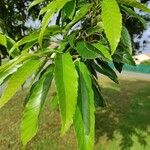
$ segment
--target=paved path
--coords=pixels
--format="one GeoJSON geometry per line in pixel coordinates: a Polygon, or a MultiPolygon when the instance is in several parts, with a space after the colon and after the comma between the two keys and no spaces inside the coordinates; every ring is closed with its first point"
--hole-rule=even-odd
{"type": "Polygon", "coordinates": [[[117,73],[118,77],[129,78],[133,78],[143,80],[149,80],[150,82],[150,74],[146,74],[133,72],[126,71],[122,71],[121,75],[120,73],[117,73]]]}

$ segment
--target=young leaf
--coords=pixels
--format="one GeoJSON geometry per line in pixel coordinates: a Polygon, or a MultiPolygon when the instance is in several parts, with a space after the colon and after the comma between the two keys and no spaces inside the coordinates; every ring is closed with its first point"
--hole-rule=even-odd
{"type": "Polygon", "coordinates": [[[114,53],[118,44],[120,40],[122,28],[122,18],[119,7],[116,1],[117,0],[103,0],[102,5],[102,18],[104,30],[107,38],[110,44],[111,50],[112,50],[112,54],[114,53]]]}
{"type": "Polygon", "coordinates": [[[25,145],[36,135],[38,128],[39,115],[40,115],[42,109],[48,92],[51,84],[51,82],[53,78],[53,72],[54,68],[53,66],[49,66],[46,71],[40,78],[32,87],[30,91],[30,94],[27,101],[28,101],[26,105],[24,110],[23,117],[21,125],[21,137],[23,145],[25,145]]]}
{"type": "Polygon", "coordinates": [[[67,54],[57,54],[55,61],[55,79],[57,91],[59,101],[60,109],[61,113],[62,127],[61,131],[62,135],[67,131],[72,123],[73,115],[74,115],[77,101],[77,96],[78,78],[77,73],[75,69],[74,62],[73,64],[72,58],[69,53],[65,53],[67,54]]]}
{"type": "Polygon", "coordinates": [[[5,90],[2,95],[0,99],[0,108],[4,106],[12,97],[17,91],[25,81],[27,78],[28,77],[39,67],[40,61],[38,60],[31,60],[27,61],[24,65],[23,63],[23,66],[19,68],[17,72],[12,75],[5,90]]]}
{"type": "Polygon", "coordinates": [[[78,148],[81,150],[91,150],[93,149],[94,141],[94,131],[95,121],[94,110],[95,112],[94,103],[94,95],[92,89],[92,85],[90,75],[86,66],[81,62],[77,62],[76,64],[79,77],[79,81],[78,96],[78,100],[76,110],[74,117],[74,125],[78,143],[78,148]]]}

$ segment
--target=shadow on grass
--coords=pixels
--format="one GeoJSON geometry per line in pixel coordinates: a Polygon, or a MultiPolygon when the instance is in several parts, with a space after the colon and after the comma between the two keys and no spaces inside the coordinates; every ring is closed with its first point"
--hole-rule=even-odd
{"type": "MultiPolygon", "coordinates": [[[[100,110],[96,112],[96,144],[100,144],[99,143],[102,139],[101,145],[102,145],[104,144],[104,139],[106,139],[105,145],[106,143],[106,145],[103,149],[107,150],[106,149],[110,150],[110,148],[105,148],[108,147],[108,141],[118,140],[116,139],[118,136],[119,140],[117,142],[117,147],[114,146],[112,141],[112,144],[114,148],[114,149],[125,150],[131,149],[133,146],[135,141],[135,137],[137,139],[137,143],[141,145],[142,149],[143,149],[148,145],[150,141],[148,142],[147,138],[150,137],[150,82],[148,81],[121,81],[121,88],[120,92],[110,88],[104,88],[103,91],[103,95],[107,95],[105,98],[108,104],[107,107],[100,110]]],[[[137,146],[138,148],[139,150],[139,146],[137,146]]]]}
{"type": "MultiPolygon", "coordinates": [[[[130,79],[127,80],[121,80],[119,86],[106,81],[102,84],[104,88],[102,90],[108,105],[100,110],[96,111],[96,137],[95,150],[126,150],[130,149],[135,150],[150,150],[150,86],[150,81],[129,81],[130,79]],[[149,139],[146,138],[149,137],[149,139]]],[[[47,103],[42,114],[41,113],[40,122],[38,133],[27,146],[27,150],[76,150],[76,141],[74,131],[72,127],[67,133],[65,137],[60,137],[60,117],[58,111],[52,111],[49,107],[49,100],[47,103]]],[[[20,124],[22,115],[24,98],[26,93],[26,90],[17,93],[11,101],[0,110],[0,150],[21,150],[20,131],[20,124]]],[[[48,96],[48,100],[50,99],[54,91],[54,87],[48,96]]]]}

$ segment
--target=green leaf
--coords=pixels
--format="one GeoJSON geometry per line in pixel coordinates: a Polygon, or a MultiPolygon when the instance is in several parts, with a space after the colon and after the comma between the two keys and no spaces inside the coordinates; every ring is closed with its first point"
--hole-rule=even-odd
{"type": "Polygon", "coordinates": [[[64,49],[65,49],[68,44],[68,41],[64,40],[62,40],[59,44],[58,48],[56,50],[61,53],[62,53],[64,49]]]}
{"type": "Polygon", "coordinates": [[[126,53],[123,55],[123,62],[133,66],[136,66],[136,64],[132,56],[133,55],[128,52],[124,52],[126,53]]]}
{"type": "Polygon", "coordinates": [[[77,42],[76,45],[76,49],[80,56],[86,59],[94,59],[100,57],[101,52],[98,50],[93,46],[88,43],[86,43],[86,42],[82,40],[82,41],[77,42]]]}
{"type": "Polygon", "coordinates": [[[68,17],[71,21],[73,17],[75,12],[76,4],[76,0],[72,0],[66,4],[63,10],[64,10],[65,13],[67,17],[68,17]]]}
{"type": "Polygon", "coordinates": [[[144,28],[146,27],[147,23],[147,22],[144,18],[139,15],[133,10],[132,9],[122,5],[121,8],[124,8],[122,9],[124,12],[125,13],[130,17],[132,17],[138,19],[142,24],[144,28]]]}
{"type": "Polygon", "coordinates": [[[39,40],[39,43],[42,47],[42,42],[44,33],[46,29],[46,28],[48,25],[51,19],[54,14],[55,13],[62,9],[64,6],[68,1],[69,0],[55,0],[54,2],[53,0],[47,8],[46,11],[47,11],[43,18],[42,23],[42,25],[38,40],[39,40]]]}
{"type": "Polygon", "coordinates": [[[24,110],[23,117],[21,125],[21,137],[23,145],[25,145],[36,135],[38,128],[39,117],[43,107],[47,95],[51,84],[51,82],[53,78],[53,73],[54,67],[52,66],[48,68],[47,68],[46,72],[42,75],[38,81],[33,85],[30,91],[30,95],[29,95],[27,104],[26,105],[24,110]]]}
{"type": "Polygon", "coordinates": [[[119,3],[124,4],[129,6],[134,7],[146,12],[150,13],[150,9],[146,6],[143,4],[139,2],[136,1],[138,0],[117,0],[119,3]]]}
{"type": "Polygon", "coordinates": [[[113,61],[114,66],[116,70],[120,73],[121,73],[124,65],[123,63],[113,61]]]}
{"type": "Polygon", "coordinates": [[[74,125],[78,143],[78,148],[81,150],[92,150],[94,145],[94,137],[95,121],[94,110],[95,112],[94,103],[94,95],[92,89],[92,85],[90,75],[86,66],[81,62],[77,62],[76,64],[79,77],[79,81],[78,96],[78,100],[76,110],[74,117],[74,125]]]}
{"type": "Polygon", "coordinates": [[[25,44],[25,47],[24,45],[21,51],[21,55],[28,54],[30,49],[37,43],[37,40],[30,42],[25,44]]]}
{"type": "Polygon", "coordinates": [[[135,62],[132,56],[133,55],[128,52],[130,51],[127,51],[126,47],[122,46],[121,48],[120,46],[120,50],[119,48],[113,56],[113,60],[117,63],[119,64],[122,63],[122,64],[126,63],[130,65],[136,66],[135,62]]]}
{"type": "Polygon", "coordinates": [[[13,67],[9,69],[9,68],[3,72],[0,73],[0,85],[4,82],[5,82],[6,79],[11,75],[16,72],[21,65],[17,65],[13,67]]]}
{"type": "Polygon", "coordinates": [[[0,67],[0,73],[4,72],[4,71],[13,67],[16,65],[21,63],[30,59],[35,59],[33,58],[37,59],[35,58],[39,59],[39,56],[32,54],[22,54],[24,55],[20,55],[20,56],[13,59],[9,61],[5,64],[1,66],[0,67]]]}
{"type": "Polygon", "coordinates": [[[75,16],[71,22],[66,26],[65,30],[67,31],[75,24],[79,21],[87,14],[91,7],[91,5],[90,4],[86,4],[80,8],[76,13],[75,16]]]}
{"type": "Polygon", "coordinates": [[[111,60],[112,60],[111,56],[109,52],[109,49],[105,46],[99,42],[97,43],[92,44],[93,46],[99,50],[106,59],[111,60]]]}
{"type": "Polygon", "coordinates": [[[71,33],[68,37],[68,41],[71,47],[75,49],[75,42],[76,32],[71,33]]]}
{"type": "Polygon", "coordinates": [[[14,48],[13,52],[11,52],[11,49],[16,43],[13,39],[7,36],[6,35],[7,41],[7,51],[9,54],[10,55],[14,58],[15,57],[19,55],[20,55],[20,50],[18,48],[14,48]]]}
{"type": "Polygon", "coordinates": [[[104,30],[107,38],[110,44],[111,50],[112,50],[112,54],[114,53],[118,44],[120,40],[122,28],[122,18],[119,7],[116,1],[117,0],[103,0],[102,5],[102,18],[104,30]]]}
{"type": "Polygon", "coordinates": [[[6,35],[4,35],[0,33],[0,45],[2,45],[6,47],[7,47],[7,40],[5,36],[6,35]]]}
{"type": "Polygon", "coordinates": [[[118,83],[118,79],[116,74],[114,70],[106,63],[102,61],[101,62],[98,58],[97,60],[98,64],[94,63],[92,65],[95,70],[100,73],[105,75],[115,82],[118,83]]]}
{"type": "MultiPolygon", "coordinates": [[[[38,41],[39,30],[37,31],[36,31],[32,33],[27,36],[26,36],[16,43],[14,45],[10,50],[9,52],[10,54],[17,48],[22,45],[26,44],[26,43],[30,45],[31,44],[30,48],[31,47],[33,42],[33,44],[37,42],[35,41],[38,41]]],[[[60,33],[60,31],[61,31],[59,26],[55,25],[52,26],[48,27],[47,27],[45,31],[43,37],[44,35],[44,38],[51,36],[55,34],[60,33]]]]}
{"type": "Polygon", "coordinates": [[[128,31],[124,25],[122,29],[121,42],[125,48],[125,49],[128,53],[132,55],[132,44],[130,35],[128,31]]]}
{"type": "Polygon", "coordinates": [[[40,62],[39,60],[31,60],[27,61],[24,65],[23,63],[23,66],[19,68],[17,72],[12,75],[5,90],[2,95],[0,99],[0,108],[4,106],[12,97],[17,91],[29,76],[37,69],[38,69],[40,62]]]}
{"type": "Polygon", "coordinates": [[[101,93],[102,93],[99,85],[97,80],[93,79],[92,82],[92,86],[94,94],[95,106],[98,107],[102,107],[106,106],[106,103],[101,93]]]}
{"type": "Polygon", "coordinates": [[[13,66],[11,65],[15,63],[14,62],[19,58],[15,58],[11,60],[1,66],[0,67],[0,73],[1,73],[8,69],[8,67],[9,67],[13,66]]]}
{"type": "Polygon", "coordinates": [[[70,54],[66,53],[67,54],[57,54],[55,61],[55,79],[57,91],[59,101],[60,109],[61,113],[62,127],[61,131],[62,135],[67,131],[72,123],[73,119],[73,114],[74,116],[77,100],[77,96],[78,78],[77,73],[71,57],[70,54]]]}
{"type": "Polygon", "coordinates": [[[44,1],[45,0],[35,0],[30,4],[29,9],[30,9],[34,6],[44,1]]]}
{"type": "Polygon", "coordinates": [[[26,36],[16,43],[14,45],[10,50],[9,52],[10,54],[14,52],[15,49],[24,44],[32,42],[38,39],[38,32],[34,32],[30,34],[31,35],[26,36]]]}

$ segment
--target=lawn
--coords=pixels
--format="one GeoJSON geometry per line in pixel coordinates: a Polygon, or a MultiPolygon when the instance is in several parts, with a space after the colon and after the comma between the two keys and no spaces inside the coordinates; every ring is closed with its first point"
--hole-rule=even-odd
{"type": "MultiPolygon", "coordinates": [[[[116,85],[109,80],[103,77],[99,78],[100,82],[101,80],[102,91],[107,103],[107,107],[103,108],[99,108],[96,112],[96,125],[95,146],[95,150],[129,150],[127,149],[136,150],[150,150],[150,81],[134,79],[130,78],[131,79],[121,78],[120,80],[120,84],[116,85]]],[[[44,110],[40,118],[40,124],[39,131],[36,137],[28,144],[27,149],[30,150],[76,150],[76,140],[75,140],[73,128],[69,130],[65,137],[60,137],[60,119],[59,115],[58,110],[52,111],[49,105],[49,101],[55,90],[51,90],[44,110]]],[[[27,90],[22,91],[17,93],[9,103],[5,107],[0,110],[0,150],[17,150],[21,149],[20,134],[19,126],[21,119],[23,104],[24,96],[27,90]]]]}

